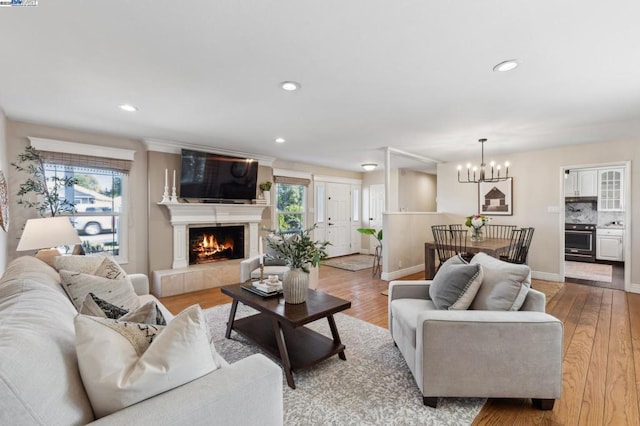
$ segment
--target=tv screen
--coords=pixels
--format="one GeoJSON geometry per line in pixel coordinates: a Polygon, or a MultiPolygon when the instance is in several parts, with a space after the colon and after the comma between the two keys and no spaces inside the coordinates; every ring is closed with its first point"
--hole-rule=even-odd
{"type": "Polygon", "coordinates": [[[180,185],[180,197],[187,198],[199,198],[213,200],[250,200],[256,198],[258,164],[256,160],[228,156],[184,149],[182,151],[180,185]]]}

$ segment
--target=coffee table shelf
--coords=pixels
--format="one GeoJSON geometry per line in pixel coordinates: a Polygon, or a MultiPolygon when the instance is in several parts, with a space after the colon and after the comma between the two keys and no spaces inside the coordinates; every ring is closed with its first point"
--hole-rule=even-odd
{"type": "MultiPolygon", "coordinates": [[[[331,339],[306,327],[293,328],[284,326],[282,328],[287,347],[291,369],[294,373],[301,371],[344,351],[345,345],[335,342],[331,339]]],[[[257,314],[252,316],[234,320],[233,329],[282,362],[271,318],[264,314],[257,314]]]]}

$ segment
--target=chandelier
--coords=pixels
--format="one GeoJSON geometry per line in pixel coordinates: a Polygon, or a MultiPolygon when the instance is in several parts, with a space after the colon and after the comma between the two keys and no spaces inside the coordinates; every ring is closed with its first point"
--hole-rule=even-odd
{"type": "Polygon", "coordinates": [[[481,159],[481,163],[479,168],[471,163],[467,163],[466,180],[461,179],[462,166],[458,164],[458,183],[501,182],[509,179],[509,162],[505,162],[504,166],[505,168],[505,174],[501,177],[501,172],[502,166],[498,164],[497,166],[493,160],[490,164],[490,178],[487,174],[487,168],[484,159],[484,143],[488,140],[484,138],[478,140],[482,144],[481,159]]]}

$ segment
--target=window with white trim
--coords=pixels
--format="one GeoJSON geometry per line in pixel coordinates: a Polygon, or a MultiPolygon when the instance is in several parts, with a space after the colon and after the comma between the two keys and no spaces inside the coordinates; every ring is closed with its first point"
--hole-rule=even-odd
{"type": "Polygon", "coordinates": [[[277,229],[280,231],[285,231],[302,230],[306,228],[305,224],[306,210],[306,186],[297,184],[281,183],[276,183],[276,207],[277,229]]]}

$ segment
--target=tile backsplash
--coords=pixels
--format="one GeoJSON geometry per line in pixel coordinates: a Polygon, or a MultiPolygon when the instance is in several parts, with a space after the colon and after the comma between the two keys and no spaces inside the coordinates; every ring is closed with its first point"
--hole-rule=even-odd
{"type": "Polygon", "coordinates": [[[625,212],[598,212],[597,207],[595,203],[567,203],[565,206],[565,223],[578,223],[595,224],[599,226],[604,226],[613,222],[624,221],[625,216],[625,212]]]}

